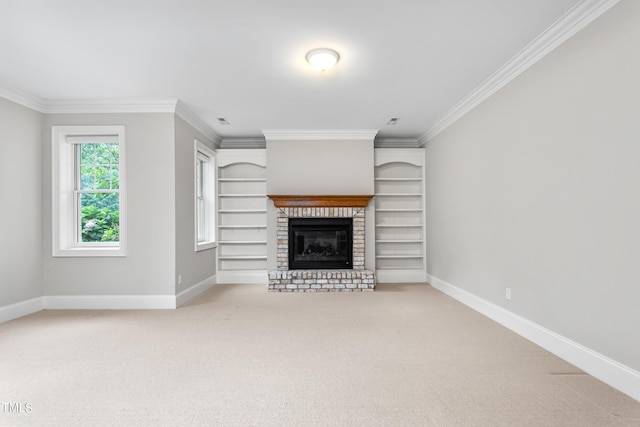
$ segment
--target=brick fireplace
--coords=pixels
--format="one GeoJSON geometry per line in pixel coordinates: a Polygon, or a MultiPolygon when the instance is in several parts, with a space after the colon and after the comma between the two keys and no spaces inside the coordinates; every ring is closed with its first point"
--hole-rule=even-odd
{"type": "Polygon", "coordinates": [[[335,196],[325,195],[311,196],[307,195],[299,196],[285,196],[269,195],[277,209],[277,270],[269,272],[268,290],[276,292],[338,292],[373,291],[375,287],[375,279],[373,271],[365,269],[365,209],[372,196],[367,195],[361,196],[335,196]],[[290,269],[290,263],[289,220],[295,218],[352,218],[352,268],[313,269],[290,269]]]}

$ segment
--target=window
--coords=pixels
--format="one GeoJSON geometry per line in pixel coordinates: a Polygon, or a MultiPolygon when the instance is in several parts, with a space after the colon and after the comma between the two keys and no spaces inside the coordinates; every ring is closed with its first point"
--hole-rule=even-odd
{"type": "Polygon", "coordinates": [[[212,248],[216,246],[215,234],[216,228],[215,218],[216,214],[215,196],[216,180],[215,152],[203,144],[196,140],[195,143],[195,216],[195,250],[199,251],[212,248]]]}
{"type": "Polygon", "coordinates": [[[53,255],[62,257],[103,256],[126,256],[125,157],[124,126],[52,126],[53,215],[53,255]]]}

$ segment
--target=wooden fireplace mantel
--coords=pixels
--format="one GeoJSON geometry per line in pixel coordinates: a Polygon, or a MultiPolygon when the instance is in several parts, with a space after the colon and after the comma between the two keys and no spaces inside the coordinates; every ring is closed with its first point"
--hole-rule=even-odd
{"type": "Polygon", "coordinates": [[[275,207],[366,207],[373,195],[267,195],[273,200],[275,207]]]}

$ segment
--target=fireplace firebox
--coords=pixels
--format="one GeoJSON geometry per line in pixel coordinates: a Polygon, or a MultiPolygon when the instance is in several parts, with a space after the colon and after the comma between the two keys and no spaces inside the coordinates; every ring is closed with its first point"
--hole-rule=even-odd
{"type": "Polygon", "coordinates": [[[352,249],[353,218],[289,218],[289,270],[312,269],[353,269],[352,249]]]}

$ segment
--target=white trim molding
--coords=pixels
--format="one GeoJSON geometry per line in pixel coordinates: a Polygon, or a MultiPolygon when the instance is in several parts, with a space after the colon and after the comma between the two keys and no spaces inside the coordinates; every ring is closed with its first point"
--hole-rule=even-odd
{"type": "Polygon", "coordinates": [[[374,154],[374,166],[380,166],[384,164],[397,162],[400,163],[405,163],[420,167],[424,166],[425,160],[425,152],[423,148],[415,148],[411,149],[405,148],[376,148],[374,154]]]}
{"type": "Polygon", "coordinates": [[[35,298],[0,307],[0,323],[6,322],[35,313],[44,309],[44,306],[42,297],[35,298]]]}
{"type": "Polygon", "coordinates": [[[257,138],[241,138],[231,137],[229,138],[223,138],[219,148],[224,149],[266,149],[266,142],[265,138],[261,137],[257,138]]]}
{"type": "Polygon", "coordinates": [[[43,296],[43,308],[56,310],[61,309],[155,309],[176,309],[176,297],[173,295],[61,295],[57,296],[43,296]]]}
{"type": "Polygon", "coordinates": [[[175,295],[69,295],[43,296],[0,307],[0,323],[9,321],[33,314],[46,309],[52,310],[65,309],[80,309],[87,310],[96,309],[100,310],[107,309],[119,310],[123,309],[132,310],[155,309],[175,309],[211,288],[216,282],[216,276],[213,275],[175,295]]]}
{"type": "Polygon", "coordinates": [[[57,257],[126,257],[127,241],[127,212],[126,147],[125,126],[119,125],[102,125],[100,126],[52,126],[51,154],[52,164],[52,228],[53,232],[52,245],[52,256],[57,257]],[[119,186],[117,191],[119,207],[119,242],[102,242],[90,243],[82,242],[80,234],[80,209],[76,199],[77,190],[76,185],[78,167],[76,153],[76,145],[94,136],[112,138],[110,142],[119,145],[119,157],[118,161],[119,175],[119,186]]]}
{"type": "Polygon", "coordinates": [[[399,138],[381,137],[377,137],[374,142],[375,143],[374,147],[383,149],[406,148],[419,148],[417,138],[399,138]]]}
{"type": "Polygon", "coordinates": [[[478,312],[543,348],[587,373],[635,399],[640,401],[640,372],[634,370],[593,350],[566,338],[531,321],[494,304],[436,277],[428,275],[427,280],[432,287],[448,295],[478,312]]]}
{"type": "Polygon", "coordinates": [[[199,295],[212,287],[216,284],[216,275],[213,275],[190,287],[180,292],[176,296],[176,307],[180,307],[199,295]]]}
{"type": "Polygon", "coordinates": [[[217,175],[216,152],[195,138],[194,143],[194,246],[195,252],[211,249],[217,247],[217,222],[216,218],[217,212],[217,175]],[[203,192],[199,196],[199,191],[203,192]]]}
{"type": "Polygon", "coordinates": [[[222,140],[211,127],[185,106],[183,102],[176,98],[154,99],[85,99],[67,100],[43,99],[0,81],[0,97],[4,98],[23,106],[45,114],[86,114],[91,113],[95,114],[114,113],[173,113],[182,119],[213,142],[216,147],[220,147],[222,140]]]}
{"type": "Polygon", "coordinates": [[[511,59],[503,66],[457,104],[418,139],[418,145],[424,146],[432,139],[481,103],[517,77],[553,50],[619,2],[621,0],[583,0],[576,5],[511,59]]]}
{"type": "Polygon", "coordinates": [[[217,272],[216,283],[219,284],[258,284],[268,286],[268,274],[267,270],[221,270],[217,272]]]}
{"type": "Polygon", "coordinates": [[[32,94],[26,92],[6,83],[0,81],[0,97],[4,98],[15,103],[42,113],[44,112],[45,107],[42,99],[32,94]]]}
{"type": "Polygon", "coordinates": [[[72,114],[77,113],[148,113],[175,113],[176,109],[177,99],[86,99],[82,100],[44,100],[44,113],[53,114],[68,113],[72,114]]]}
{"type": "Polygon", "coordinates": [[[329,140],[373,140],[378,132],[377,128],[361,130],[261,130],[267,140],[293,140],[306,141],[329,140]]]}
{"type": "Polygon", "coordinates": [[[220,146],[221,142],[221,138],[215,133],[213,129],[209,126],[190,110],[180,99],[171,98],[165,99],[104,99],[82,100],[47,100],[43,101],[44,108],[42,112],[51,114],[60,113],[75,113],[79,114],[90,113],[173,113],[182,119],[213,142],[216,147],[220,146]]]}
{"type": "Polygon", "coordinates": [[[182,101],[176,100],[174,111],[177,116],[181,118],[204,136],[213,142],[215,148],[219,148],[222,143],[222,138],[208,125],[188,108],[186,106],[182,101]]]}
{"type": "Polygon", "coordinates": [[[427,275],[424,271],[418,270],[400,270],[384,269],[384,270],[375,270],[376,283],[422,283],[427,282],[427,275]]]}

